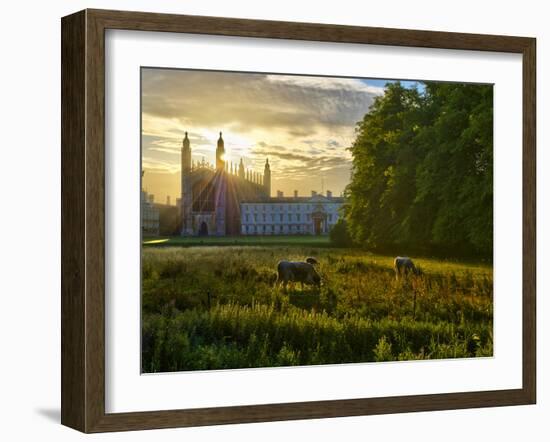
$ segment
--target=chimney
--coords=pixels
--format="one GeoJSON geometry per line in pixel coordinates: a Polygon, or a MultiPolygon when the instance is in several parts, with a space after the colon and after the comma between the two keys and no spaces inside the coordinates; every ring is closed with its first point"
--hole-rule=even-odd
{"type": "Polygon", "coordinates": [[[298,198],[298,190],[294,190],[294,198],[298,198]]]}
{"type": "Polygon", "coordinates": [[[166,200],[166,205],[170,205],[170,197],[171,196],[167,195],[166,200]]]}
{"type": "Polygon", "coordinates": [[[327,198],[332,198],[332,191],[328,190],[327,189],[326,194],[327,198]]]}
{"type": "Polygon", "coordinates": [[[311,192],[311,196],[314,197],[317,195],[317,192],[313,190],[311,192]]]}
{"type": "Polygon", "coordinates": [[[283,198],[284,194],[283,195],[283,191],[277,190],[277,197],[279,198],[283,198]]]}
{"type": "Polygon", "coordinates": [[[154,202],[154,196],[153,194],[149,194],[149,203],[153,204],[154,202]]]}

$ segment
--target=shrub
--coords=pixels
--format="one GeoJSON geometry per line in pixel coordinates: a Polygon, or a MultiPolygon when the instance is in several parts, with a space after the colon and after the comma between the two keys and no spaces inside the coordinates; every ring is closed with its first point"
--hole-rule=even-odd
{"type": "Polygon", "coordinates": [[[492,268],[424,259],[420,261],[426,273],[419,278],[396,281],[392,269],[392,258],[368,254],[358,249],[275,246],[261,247],[212,247],[145,249],[143,254],[142,313],[142,368],[147,372],[347,363],[398,360],[490,356],[493,352],[492,268]],[[272,287],[278,259],[300,260],[314,255],[320,263],[315,266],[324,279],[320,290],[309,287],[291,287],[286,291],[272,287]]]}
{"type": "Polygon", "coordinates": [[[332,244],[337,247],[353,247],[353,242],[351,237],[349,234],[345,220],[343,218],[339,218],[335,225],[332,228],[329,233],[329,237],[332,244]]]}

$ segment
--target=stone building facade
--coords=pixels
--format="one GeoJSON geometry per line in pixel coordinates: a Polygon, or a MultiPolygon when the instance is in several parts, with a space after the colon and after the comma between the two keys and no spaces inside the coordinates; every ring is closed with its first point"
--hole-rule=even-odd
{"type": "Polygon", "coordinates": [[[182,236],[268,235],[321,235],[328,234],[333,225],[337,222],[341,208],[344,202],[342,197],[333,197],[330,191],[323,195],[312,192],[311,197],[299,197],[296,191],[293,197],[283,197],[282,192],[277,192],[277,197],[271,197],[271,167],[267,158],[265,163],[263,174],[246,169],[241,158],[238,165],[226,162],[224,142],[221,131],[217,142],[215,166],[204,162],[194,162],[187,131],[182,143],[181,154],[181,197],[177,199],[180,210],[180,231],[182,236]]]}
{"type": "Polygon", "coordinates": [[[273,198],[266,202],[262,201],[245,201],[241,203],[241,235],[321,235],[328,234],[333,225],[337,222],[344,198],[332,196],[329,191],[328,196],[315,194],[310,197],[296,197],[287,198],[283,197],[273,198]]]}
{"type": "Polygon", "coordinates": [[[146,237],[149,236],[159,236],[160,214],[158,209],[154,203],[154,196],[147,193],[146,191],[142,190],[141,193],[141,222],[142,236],[146,237]]]}
{"type": "Polygon", "coordinates": [[[241,223],[240,216],[240,201],[247,200],[268,201],[270,196],[271,182],[270,166],[267,159],[263,176],[256,172],[245,169],[242,158],[238,166],[226,161],[224,142],[221,131],[217,142],[215,166],[207,163],[203,159],[201,163],[192,161],[192,153],[187,131],[182,143],[181,154],[181,196],[179,200],[181,217],[181,236],[213,236],[239,235],[241,223]]]}

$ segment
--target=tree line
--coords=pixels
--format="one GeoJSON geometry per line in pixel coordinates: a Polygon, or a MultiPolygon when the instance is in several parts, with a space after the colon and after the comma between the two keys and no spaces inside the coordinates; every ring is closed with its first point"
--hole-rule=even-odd
{"type": "Polygon", "coordinates": [[[397,82],[387,84],[384,94],[376,98],[369,111],[357,125],[355,140],[350,149],[353,161],[351,180],[347,188],[343,220],[332,233],[332,240],[357,244],[374,250],[407,254],[435,254],[449,256],[465,256],[492,257],[493,242],[493,85],[422,82],[419,87],[408,88],[397,82]]]}

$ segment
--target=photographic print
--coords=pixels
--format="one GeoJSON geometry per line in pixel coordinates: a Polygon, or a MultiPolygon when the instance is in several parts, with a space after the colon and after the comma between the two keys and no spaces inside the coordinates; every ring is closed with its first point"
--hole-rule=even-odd
{"type": "Polygon", "coordinates": [[[141,247],[142,345],[141,363],[142,373],[488,357],[493,354],[493,85],[483,84],[175,69],[141,67],[141,247]]]}

